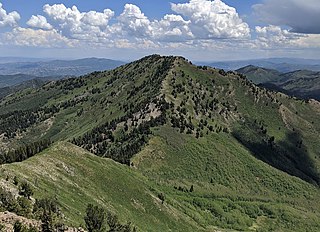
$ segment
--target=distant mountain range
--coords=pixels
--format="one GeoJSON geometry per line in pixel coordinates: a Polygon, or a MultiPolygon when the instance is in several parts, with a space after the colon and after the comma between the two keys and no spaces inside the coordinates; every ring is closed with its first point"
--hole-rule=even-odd
{"type": "Polygon", "coordinates": [[[36,76],[25,74],[16,74],[12,75],[0,75],[0,93],[2,88],[10,87],[22,84],[22,83],[37,79],[42,79],[42,81],[46,81],[51,80],[63,78],[61,76],[59,77],[41,77],[41,78],[36,76]]]}
{"type": "Polygon", "coordinates": [[[305,99],[315,98],[314,99],[320,100],[320,72],[313,71],[307,70],[300,70],[284,73],[278,71],[273,69],[268,69],[251,65],[235,70],[239,73],[246,75],[246,77],[254,83],[266,88],[276,91],[278,91],[294,96],[305,99]]]}
{"type": "Polygon", "coordinates": [[[21,62],[40,62],[51,61],[55,59],[43,58],[39,58],[23,57],[0,57],[0,64],[14,63],[21,62]]]}
{"type": "MultiPolygon", "coordinates": [[[[248,79],[269,89],[280,91],[287,94],[296,96],[300,98],[309,98],[320,99],[320,82],[319,78],[320,64],[320,60],[285,58],[272,58],[268,59],[264,59],[233,61],[206,63],[202,63],[202,65],[210,66],[227,70],[236,70],[240,73],[246,75],[248,79]]],[[[42,80],[43,82],[65,78],[84,75],[96,71],[101,71],[113,69],[124,64],[124,62],[120,61],[101,58],[89,58],[73,60],[55,60],[27,58],[4,57],[0,58],[0,92],[0,96],[9,94],[15,89],[20,89],[24,86],[29,86],[24,84],[19,84],[35,79],[42,80]],[[14,88],[4,89],[1,88],[15,86],[14,88]]]]}
{"type": "Polygon", "coordinates": [[[17,92],[22,90],[30,88],[35,89],[40,87],[46,83],[48,82],[46,80],[38,79],[30,79],[32,80],[28,80],[13,86],[9,86],[1,88],[0,89],[0,99],[1,99],[9,95],[17,92]]]}
{"type": "Polygon", "coordinates": [[[244,60],[233,61],[213,62],[199,62],[196,64],[209,66],[227,70],[234,70],[250,65],[256,66],[269,69],[274,69],[278,71],[283,73],[290,72],[298,70],[305,70],[320,71],[320,60],[310,59],[288,58],[271,58],[267,59],[244,60]]]}
{"type": "Polygon", "coordinates": [[[74,60],[63,60],[41,61],[35,61],[33,60],[29,62],[13,62],[5,63],[5,58],[0,59],[0,75],[9,75],[22,74],[31,75],[39,77],[58,76],[78,76],[90,73],[96,71],[100,71],[109,70],[117,67],[125,63],[121,61],[99,58],[89,58],[74,60]]]}

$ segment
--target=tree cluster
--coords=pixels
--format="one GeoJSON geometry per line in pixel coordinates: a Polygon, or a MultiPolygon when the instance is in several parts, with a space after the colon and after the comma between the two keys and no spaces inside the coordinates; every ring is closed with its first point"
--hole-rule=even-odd
{"type": "Polygon", "coordinates": [[[59,110],[59,108],[54,105],[50,106],[52,107],[46,107],[23,111],[14,111],[6,114],[0,115],[0,134],[2,134],[7,138],[14,138],[17,134],[18,133],[24,132],[28,128],[36,123],[43,121],[51,117],[56,114],[59,110]]]}
{"type": "Polygon", "coordinates": [[[0,153],[0,164],[19,162],[23,161],[31,157],[47,148],[51,145],[51,141],[46,139],[42,140],[25,145],[18,148],[5,153],[0,153]]]}
{"type": "Polygon", "coordinates": [[[105,231],[112,232],[136,232],[137,228],[133,226],[131,222],[126,222],[128,223],[124,224],[121,223],[116,215],[108,211],[106,213],[105,209],[96,205],[88,204],[86,210],[86,214],[84,217],[85,224],[88,231],[89,232],[101,232],[105,231]]]}

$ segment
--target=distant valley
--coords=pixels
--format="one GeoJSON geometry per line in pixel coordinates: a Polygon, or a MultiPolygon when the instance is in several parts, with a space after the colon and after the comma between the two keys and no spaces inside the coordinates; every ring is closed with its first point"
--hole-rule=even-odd
{"type": "Polygon", "coordinates": [[[20,59],[24,61],[20,63],[18,58],[13,60],[18,60],[18,62],[13,62],[9,58],[7,64],[3,59],[0,63],[0,83],[0,87],[3,87],[17,84],[27,80],[33,79],[36,77],[51,79],[56,79],[61,78],[67,76],[78,76],[90,73],[96,71],[109,70],[117,67],[125,63],[123,62],[114,60],[98,58],[84,58],[86,59],[70,60],[63,60],[41,61],[33,61],[27,62],[23,59],[20,59]],[[15,76],[8,77],[8,75],[13,75],[15,76]]]}
{"type": "Polygon", "coordinates": [[[38,59],[26,58],[13,58],[7,57],[1,58],[0,56],[0,99],[8,95],[27,88],[36,88],[49,81],[64,79],[84,75],[92,72],[113,69],[125,63],[123,62],[114,60],[98,58],[89,58],[74,60],[50,60],[52,61],[38,59]]]}
{"type": "Polygon", "coordinates": [[[197,62],[198,65],[205,65],[229,71],[230,70],[236,70],[246,66],[251,65],[260,67],[268,69],[273,69],[283,73],[290,72],[298,70],[305,70],[320,71],[320,60],[310,59],[288,58],[270,58],[268,59],[260,59],[244,60],[213,62],[197,62]]]}
{"type": "Polygon", "coordinates": [[[284,93],[293,96],[304,99],[308,99],[312,98],[315,99],[320,100],[320,72],[313,71],[307,70],[299,70],[286,73],[282,73],[279,71],[272,69],[268,69],[251,65],[244,67],[237,70],[236,71],[246,76],[252,82],[266,88],[284,93]]]}
{"type": "MultiPolygon", "coordinates": [[[[50,80],[47,80],[35,78],[36,79],[33,79],[27,80],[12,86],[9,86],[0,88],[0,99],[13,93],[26,89],[35,89],[40,87],[49,81],[50,80]]],[[[1,80],[1,75],[0,78],[1,80]]]]}

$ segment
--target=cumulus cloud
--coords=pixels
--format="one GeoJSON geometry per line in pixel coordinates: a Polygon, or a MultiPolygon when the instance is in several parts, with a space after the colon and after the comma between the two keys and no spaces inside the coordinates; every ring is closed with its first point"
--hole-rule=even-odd
{"type": "Polygon", "coordinates": [[[120,25],[122,31],[127,34],[133,36],[140,37],[151,36],[152,34],[152,29],[150,20],[142,13],[139,7],[135,5],[131,4],[126,4],[124,8],[124,10],[121,15],[117,18],[120,25]]]}
{"type": "Polygon", "coordinates": [[[46,29],[48,30],[53,29],[52,25],[50,25],[47,21],[47,20],[44,16],[38,15],[37,16],[33,15],[32,16],[27,22],[27,25],[31,27],[42,29],[46,29]]]}
{"type": "Polygon", "coordinates": [[[43,47],[49,48],[52,47],[72,47],[76,44],[73,43],[75,42],[68,39],[60,34],[55,30],[53,30],[49,31],[40,29],[36,30],[35,29],[27,28],[16,27],[10,32],[5,33],[3,37],[3,41],[7,44],[20,46],[43,47]]]}
{"type": "Polygon", "coordinates": [[[239,39],[248,38],[250,35],[250,30],[248,24],[244,23],[234,8],[231,7],[219,0],[209,1],[211,0],[192,0],[188,3],[178,4],[171,4],[171,8],[178,14],[173,14],[165,15],[162,19],[150,21],[147,16],[145,16],[138,6],[131,4],[126,4],[122,13],[118,18],[117,16],[118,23],[111,28],[113,33],[119,32],[123,35],[127,35],[138,38],[148,38],[155,41],[180,42],[191,40],[200,40],[221,38],[226,39],[239,39]]]}
{"type": "MultiPolygon", "coordinates": [[[[117,18],[112,10],[106,9],[101,12],[94,11],[80,12],[76,6],[68,7],[62,4],[44,5],[43,10],[46,16],[34,15],[27,21],[28,28],[16,27],[11,32],[5,33],[2,38],[4,42],[21,46],[58,47],[71,47],[75,46],[96,47],[105,47],[151,49],[157,48],[172,49],[213,49],[238,48],[245,49],[258,48],[269,49],[304,47],[320,47],[320,37],[316,35],[308,35],[283,29],[279,26],[270,25],[263,27],[255,27],[256,39],[250,39],[250,28],[239,16],[235,8],[228,6],[220,0],[191,0],[187,3],[171,4],[171,8],[176,13],[164,15],[161,19],[150,20],[141,10],[138,6],[131,4],[126,4],[122,13],[117,18]]],[[[15,25],[20,17],[17,12],[6,13],[0,4],[0,24],[6,21],[5,25],[15,25]]],[[[265,4],[274,0],[266,0],[265,4]]],[[[258,9],[259,5],[254,7],[258,9]]]]}
{"type": "Polygon", "coordinates": [[[0,2],[0,27],[9,26],[17,26],[20,19],[20,14],[15,11],[9,13],[8,14],[4,8],[3,10],[3,6],[0,2]]]}
{"type": "Polygon", "coordinates": [[[114,12],[113,11],[109,9],[105,9],[103,12],[90,11],[85,13],[82,13],[82,17],[81,21],[86,24],[94,26],[106,27],[104,26],[108,25],[109,20],[114,16],[114,12]]]}
{"type": "Polygon", "coordinates": [[[67,36],[83,40],[98,40],[102,37],[106,37],[108,33],[108,24],[110,19],[114,16],[114,12],[110,9],[106,9],[102,12],[91,11],[87,12],[80,12],[76,6],[69,8],[62,4],[56,4],[52,5],[46,4],[43,8],[44,12],[49,16],[52,21],[58,25],[59,29],[67,36]]]}
{"type": "Polygon", "coordinates": [[[153,29],[153,37],[161,41],[167,41],[172,42],[174,41],[179,42],[189,40],[195,38],[189,27],[189,26],[191,22],[189,21],[184,20],[181,15],[176,15],[170,14],[172,15],[166,15],[159,21],[155,21],[152,23],[153,29]]]}
{"type": "Polygon", "coordinates": [[[268,25],[270,26],[262,27],[258,26],[255,28],[257,35],[257,41],[256,39],[257,45],[258,45],[264,48],[295,47],[301,47],[301,42],[303,38],[305,40],[309,36],[304,34],[298,33],[294,33],[287,30],[283,30],[281,27],[272,25],[268,25]]]}
{"type": "Polygon", "coordinates": [[[159,42],[185,42],[191,40],[202,40],[219,38],[228,39],[237,39],[248,38],[250,34],[249,26],[241,20],[235,9],[218,0],[211,1],[207,0],[192,0],[188,3],[182,4],[172,4],[172,10],[178,14],[173,14],[165,15],[161,20],[150,20],[141,10],[138,6],[131,4],[126,4],[123,11],[116,19],[115,23],[110,26],[110,19],[114,17],[114,11],[106,9],[102,12],[91,11],[89,12],[80,12],[76,6],[69,8],[62,4],[56,4],[52,5],[46,4],[43,9],[53,23],[66,36],[75,39],[93,41],[96,43],[112,41],[116,38],[139,42],[142,39],[153,41],[153,45],[159,42]]]}
{"type": "Polygon", "coordinates": [[[227,39],[234,38],[246,38],[250,36],[250,31],[249,27],[247,23],[243,22],[236,11],[236,9],[227,5],[220,0],[216,0],[212,1],[208,0],[190,0],[190,3],[175,4],[171,4],[172,10],[179,14],[180,14],[191,22],[189,26],[192,32],[197,38],[202,39],[227,38],[227,39]]]}
{"type": "Polygon", "coordinates": [[[291,27],[293,32],[299,33],[316,34],[320,34],[320,7],[319,0],[280,0],[264,0],[263,4],[257,4],[253,6],[254,11],[258,18],[263,21],[270,24],[277,25],[285,25],[291,27]]]}

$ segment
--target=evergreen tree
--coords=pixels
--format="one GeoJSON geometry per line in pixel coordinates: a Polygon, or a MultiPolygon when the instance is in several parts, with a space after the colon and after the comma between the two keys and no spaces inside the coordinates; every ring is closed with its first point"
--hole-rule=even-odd
{"type": "Polygon", "coordinates": [[[86,214],[84,218],[84,219],[88,232],[101,232],[105,230],[104,226],[105,222],[105,211],[102,207],[91,205],[93,204],[89,204],[86,209],[86,214]]]}
{"type": "Polygon", "coordinates": [[[29,199],[31,199],[29,198],[33,195],[33,191],[30,185],[26,182],[22,182],[19,188],[19,194],[29,199]]]}

